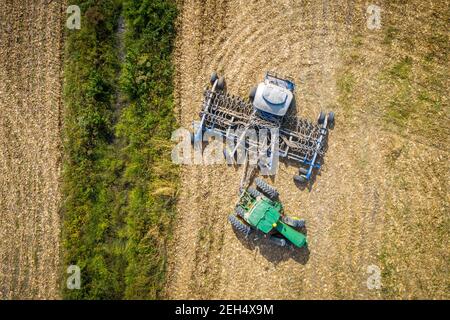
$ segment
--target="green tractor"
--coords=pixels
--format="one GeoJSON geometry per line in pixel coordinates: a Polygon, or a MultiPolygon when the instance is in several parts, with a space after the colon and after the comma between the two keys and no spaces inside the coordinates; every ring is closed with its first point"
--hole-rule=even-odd
{"type": "Polygon", "coordinates": [[[277,200],[278,196],[277,190],[261,179],[254,179],[259,190],[249,187],[247,190],[241,189],[239,201],[236,206],[234,214],[229,215],[228,220],[236,230],[241,232],[247,236],[254,230],[260,231],[267,236],[274,243],[280,246],[285,246],[290,243],[297,247],[302,247],[307,246],[307,240],[305,235],[295,229],[304,227],[305,220],[286,216],[283,211],[282,204],[277,200]]]}

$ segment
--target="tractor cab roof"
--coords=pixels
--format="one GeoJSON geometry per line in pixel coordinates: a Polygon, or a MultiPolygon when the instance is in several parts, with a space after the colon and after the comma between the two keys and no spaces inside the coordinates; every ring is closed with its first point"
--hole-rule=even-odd
{"type": "Polygon", "coordinates": [[[278,210],[273,206],[270,200],[266,199],[261,199],[256,202],[251,211],[248,218],[250,224],[254,226],[261,231],[265,233],[269,232],[276,226],[278,221],[280,218],[280,214],[278,210]]]}

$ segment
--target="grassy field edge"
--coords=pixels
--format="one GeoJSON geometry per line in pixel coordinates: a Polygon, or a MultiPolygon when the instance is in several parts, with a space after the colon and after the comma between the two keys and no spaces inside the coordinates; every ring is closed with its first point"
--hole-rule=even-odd
{"type": "Polygon", "coordinates": [[[64,123],[64,158],[63,253],[65,265],[77,265],[81,272],[81,289],[69,291],[63,283],[63,299],[150,299],[159,297],[165,282],[166,242],[170,236],[175,204],[178,172],[167,156],[171,147],[170,135],[176,124],[173,113],[171,56],[176,8],[172,1],[143,1],[138,4],[132,1],[119,1],[108,0],[100,2],[92,1],[78,1],[72,4],[80,6],[82,17],[81,29],[67,31],[65,56],[64,85],[65,116],[64,123]],[[120,15],[124,18],[126,26],[124,60],[119,59],[117,29],[120,15]]]}

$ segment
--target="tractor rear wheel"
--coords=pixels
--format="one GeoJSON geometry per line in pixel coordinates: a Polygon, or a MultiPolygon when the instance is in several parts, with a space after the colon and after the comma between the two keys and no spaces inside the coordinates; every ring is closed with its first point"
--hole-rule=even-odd
{"type": "Polygon", "coordinates": [[[239,218],[232,214],[230,216],[229,214],[228,220],[233,227],[237,230],[241,232],[247,236],[247,235],[251,233],[252,230],[251,227],[243,223],[239,218]]]}
{"type": "Polygon", "coordinates": [[[235,212],[237,215],[243,218],[244,218],[246,212],[244,208],[240,206],[238,206],[237,208],[236,206],[235,212]]]}
{"type": "Polygon", "coordinates": [[[259,191],[255,189],[250,187],[250,188],[247,189],[248,193],[253,197],[256,198],[261,196],[262,195],[259,191]]]}
{"type": "Polygon", "coordinates": [[[252,103],[253,102],[256,94],[257,88],[258,87],[252,87],[249,93],[249,99],[252,103]]]}
{"type": "Polygon", "coordinates": [[[278,197],[279,195],[278,191],[273,187],[263,180],[259,178],[257,178],[256,177],[255,182],[258,188],[260,188],[264,194],[268,196],[269,198],[274,199],[278,197]]]}

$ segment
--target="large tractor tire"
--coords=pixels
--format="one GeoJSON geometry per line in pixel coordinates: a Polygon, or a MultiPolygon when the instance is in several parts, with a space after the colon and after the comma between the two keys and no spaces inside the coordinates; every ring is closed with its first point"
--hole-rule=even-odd
{"type": "Polygon", "coordinates": [[[279,195],[278,191],[273,187],[267,183],[263,180],[259,178],[255,179],[255,181],[258,188],[267,196],[271,199],[274,199],[278,197],[279,195]]]}
{"type": "Polygon", "coordinates": [[[250,188],[247,189],[248,193],[253,197],[256,198],[261,196],[262,195],[259,191],[255,189],[250,187],[250,188]]]}
{"type": "Polygon", "coordinates": [[[240,232],[246,235],[246,236],[250,234],[252,230],[251,227],[243,223],[239,218],[232,214],[230,216],[229,214],[228,220],[233,227],[240,232]]]}
{"type": "Polygon", "coordinates": [[[236,206],[235,212],[237,215],[243,218],[244,218],[246,212],[244,208],[240,206],[238,206],[237,208],[236,206]]]}

